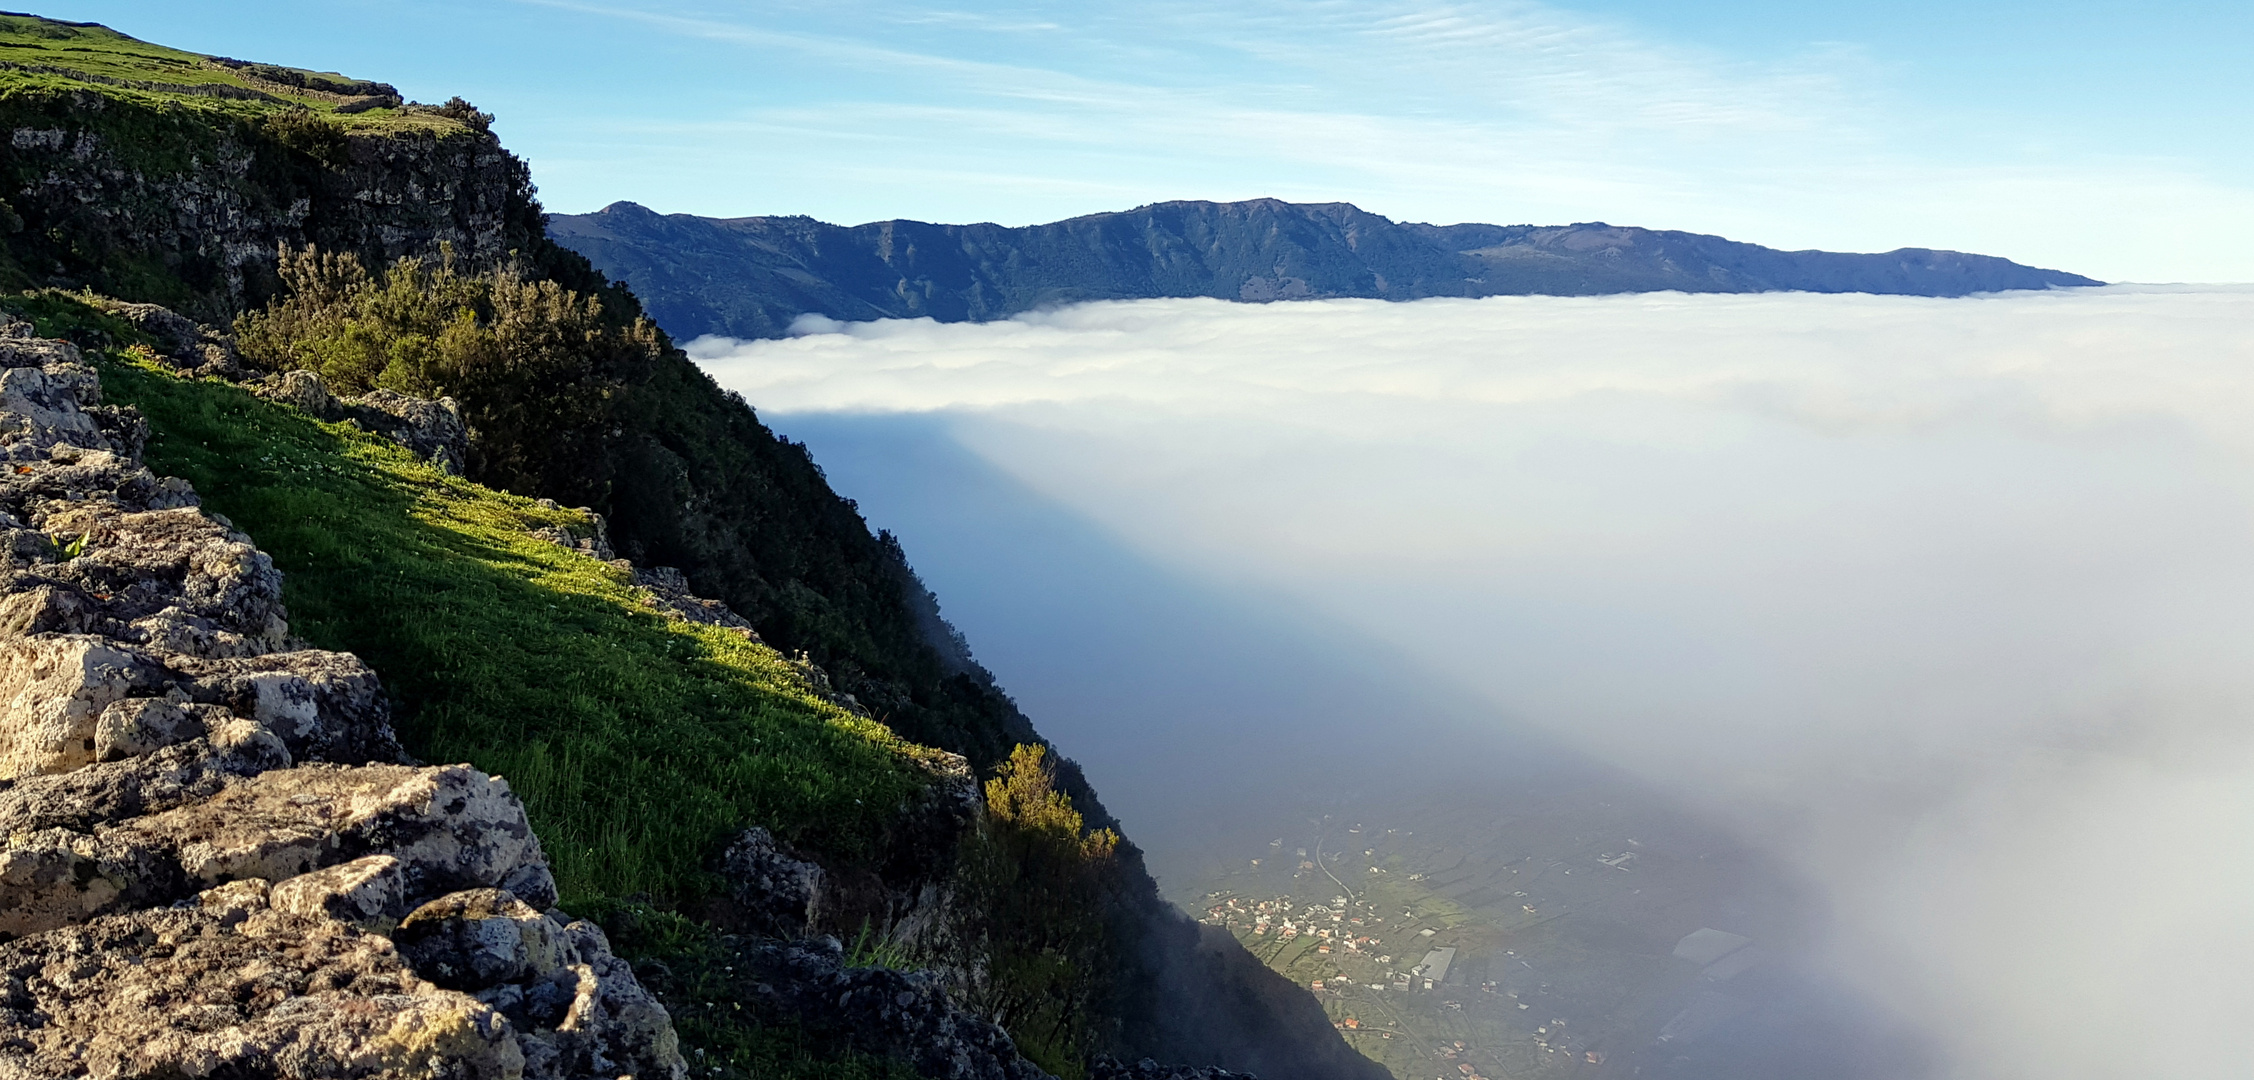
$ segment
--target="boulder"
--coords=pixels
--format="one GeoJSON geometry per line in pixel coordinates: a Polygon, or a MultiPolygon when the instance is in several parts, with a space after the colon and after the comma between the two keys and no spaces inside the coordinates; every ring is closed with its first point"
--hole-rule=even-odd
{"type": "Polygon", "coordinates": [[[259,389],[260,395],[285,404],[291,405],[316,418],[323,419],[336,419],[342,412],[342,405],[330,391],[317,373],[307,370],[293,370],[284,373],[259,389]]]}
{"type": "Polygon", "coordinates": [[[470,431],[458,405],[450,396],[433,399],[418,398],[379,388],[345,402],[349,419],[366,430],[389,437],[423,460],[454,476],[465,473],[470,431]]]}
{"type": "Polygon", "coordinates": [[[255,888],[236,884],[195,906],[118,915],[0,945],[0,1075],[28,1080],[73,1077],[271,1077],[292,1080],[441,1077],[451,1080],[516,1080],[523,1075],[524,1055],[505,1016],[467,995],[438,988],[412,974],[389,941],[341,922],[271,910],[255,888]]]}
{"type": "Polygon", "coordinates": [[[716,868],[734,906],[731,921],[754,933],[789,939],[806,936],[816,922],[824,875],[820,866],[785,853],[765,828],[754,827],[741,833],[724,852],[716,868]]]}

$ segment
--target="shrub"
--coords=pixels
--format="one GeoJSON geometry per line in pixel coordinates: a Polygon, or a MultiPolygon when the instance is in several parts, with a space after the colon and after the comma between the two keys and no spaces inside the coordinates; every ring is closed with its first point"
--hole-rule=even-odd
{"type": "Polygon", "coordinates": [[[330,168],[340,168],[349,163],[347,140],[343,128],[334,121],[308,109],[296,108],[270,114],[260,119],[259,127],[277,142],[291,150],[305,155],[330,168]]]}
{"type": "Polygon", "coordinates": [[[1042,746],[1018,745],[984,787],[988,816],[984,827],[967,844],[958,873],[960,932],[974,973],[964,995],[968,1004],[1007,1028],[1030,1059],[1061,1076],[1078,1075],[1082,1061],[1107,1035],[1099,1018],[1115,1012],[1103,989],[1116,981],[1111,945],[1103,917],[1122,885],[1117,833],[1108,828],[1088,830],[1067,795],[1056,789],[1056,776],[1042,746]]]}
{"type": "Polygon", "coordinates": [[[436,264],[403,258],[379,276],[370,273],[356,256],[308,248],[281,254],[278,270],[284,293],[274,304],[236,320],[237,340],[248,359],[271,370],[302,368],[316,371],[340,393],[357,393],[380,388],[423,397],[454,396],[462,406],[472,434],[473,474],[499,487],[528,491],[558,456],[584,451],[574,443],[598,438],[608,399],[664,352],[664,344],[653,326],[643,319],[622,325],[605,317],[601,300],[508,267],[473,275],[458,271],[447,249],[436,264]]]}

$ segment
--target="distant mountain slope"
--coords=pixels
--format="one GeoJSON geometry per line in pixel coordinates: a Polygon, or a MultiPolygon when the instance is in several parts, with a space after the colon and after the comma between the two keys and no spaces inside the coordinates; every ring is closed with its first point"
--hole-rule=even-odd
{"type": "Polygon", "coordinates": [[[804,312],[845,320],[927,316],[943,321],[979,321],[1085,300],[1200,296],[1249,301],[1338,297],[1395,299],[1516,294],[1584,295],[1669,290],[1700,292],[1812,291],[1958,296],[1981,292],[2102,284],[2080,275],[2034,268],[1991,256],[1911,248],[1881,254],[1781,251],[1712,236],[1590,223],[1558,227],[1402,224],[1344,203],[1300,204],[1266,199],[1235,203],[1172,202],[1034,226],[940,225],[898,220],[843,227],[800,216],[721,219],[659,214],[627,201],[588,215],[553,215],[549,235],[637,293],[658,323],[677,336],[779,337],[804,312]]]}

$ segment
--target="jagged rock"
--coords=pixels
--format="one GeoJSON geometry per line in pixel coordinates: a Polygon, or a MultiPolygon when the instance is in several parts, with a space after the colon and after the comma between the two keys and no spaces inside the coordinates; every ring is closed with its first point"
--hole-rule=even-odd
{"type": "Polygon", "coordinates": [[[565,966],[560,925],[505,890],[483,889],[455,893],[418,907],[401,922],[392,940],[418,971],[444,987],[475,992],[501,984],[543,978],[565,966]]]}
{"type": "Polygon", "coordinates": [[[145,657],[122,648],[107,639],[85,635],[44,635],[0,641],[0,778],[69,771],[97,760],[97,732],[105,712],[136,690],[146,693],[155,690],[163,678],[161,669],[145,657]]]}
{"type": "Polygon", "coordinates": [[[65,344],[55,351],[69,350],[70,359],[41,367],[10,366],[0,370],[0,443],[10,446],[10,457],[21,459],[19,447],[65,445],[84,449],[105,450],[112,449],[95,417],[80,407],[99,404],[92,370],[76,363],[76,351],[65,344]]]}
{"type": "Polygon", "coordinates": [[[308,370],[293,370],[284,373],[267,385],[259,388],[257,392],[271,400],[294,406],[314,417],[324,419],[335,419],[342,411],[342,404],[330,392],[318,374],[308,370]]]}
{"type": "Polygon", "coordinates": [[[737,614],[724,603],[694,595],[686,576],[676,568],[662,566],[633,569],[634,582],[650,592],[652,606],[662,612],[689,622],[733,629],[751,641],[761,640],[752,623],[737,614]]]}
{"type": "Polygon", "coordinates": [[[295,762],[398,760],[400,753],[375,675],[351,655],[312,650],[208,661],[176,656],[176,668],[105,638],[88,635],[38,634],[0,641],[0,778],[69,771],[92,763],[136,756],[201,737],[234,715],[250,719],[280,739],[295,762]]]}
{"type": "Polygon", "coordinates": [[[820,865],[793,857],[781,849],[767,830],[756,826],[741,833],[724,852],[716,867],[734,904],[733,920],[750,932],[789,939],[805,936],[816,923],[824,876],[820,865]]]}
{"type": "Polygon", "coordinates": [[[99,305],[103,311],[126,322],[155,339],[160,350],[167,355],[181,355],[203,343],[203,328],[193,321],[167,308],[155,304],[114,302],[99,305]]]}
{"type": "Polygon", "coordinates": [[[346,401],[346,415],[364,429],[389,437],[419,457],[453,475],[462,475],[466,469],[469,427],[453,398],[424,399],[379,389],[346,401]]]}
{"type": "Polygon", "coordinates": [[[523,1031],[528,1075],[573,1076],[635,1074],[645,1076],[673,1075],[680,1061],[677,1038],[664,1011],[614,955],[598,927],[577,921],[567,924],[528,905],[506,890],[482,889],[453,894],[419,908],[400,923],[393,940],[416,971],[444,987],[471,992],[506,1015],[523,1031]]]}
{"type": "Polygon", "coordinates": [[[379,932],[396,925],[398,913],[406,908],[409,888],[404,862],[392,855],[373,855],[291,878],[272,887],[269,902],[277,910],[295,914],[324,916],[379,932]]]}
{"type": "Polygon", "coordinates": [[[937,975],[880,968],[847,968],[838,941],[825,938],[802,943],[764,947],[755,954],[751,976],[756,980],[749,1004],[761,1015],[800,1025],[818,1037],[838,1040],[862,1052],[905,1061],[930,1080],[1053,1080],[1052,1076],[1023,1058],[1006,1032],[997,1025],[955,1007],[937,975]]]}
{"type": "MultiPolygon", "coordinates": [[[[575,508],[582,514],[585,523],[584,527],[564,526],[545,526],[531,531],[532,536],[584,554],[601,561],[616,562],[617,556],[607,537],[607,526],[604,517],[589,508],[575,508]]],[[[546,510],[560,510],[561,506],[555,500],[543,498],[536,501],[546,510]]]]}
{"type": "Polygon", "coordinates": [[[186,657],[175,660],[181,691],[191,701],[221,706],[256,721],[282,739],[298,762],[397,762],[404,759],[390,721],[390,707],[376,674],[352,654],[308,649],[246,657],[229,656],[208,660],[186,657]]]}
{"type": "Polygon", "coordinates": [[[311,765],[267,772],[226,785],[211,798],[86,831],[56,827],[12,835],[0,851],[0,932],[34,934],[110,912],[165,904],[225,881],[251,877],[280,880],[375,854],[393,856],[403,881],[400,907],[464,888],[502,885],[526,890],[543,903],[554,903],[553,882],[518,801],[502,782],[466,767],[340,766],[311,765]]]}
{"type": "Polygon", "coordinates": [[[200,324],[170,309],[156,305],[101,299],[94,302],[99,309],[128,323],[154,339],[159,356],[172,367],[192,376],[234,379],[245,373],[242,359],[231,338],[224,333],[200,324]]]}
{"type": "Polygon", "coordinates": [[[270,559],[240,536],[190,507],[132,512],[101,501],[38,499],[29,510],[30,521],[53,542],[55,561],[34,563],[15,570],[6,584],[7,603],[0,606],[0,629],[17,633],[92,633],[132,640],[197,630],[215,645],[251,654],[287,647],[289,637],[280,599],[280,577],[270,559]]]}
{"type": "Polygon", "coordinates": [[[408,971],[389,941],[333,920],[271,911],[255,889],[236,885],[193,907],[122,914],[0,945],[0,1075],[12,1078],[117,1077],[272,1077],[293,1080],[430,1077],[448,1080],[514,1080],[523,1075],[524,1057],[515,1034],[502,1014],[469,996],[433,986],[408,971]]]}
{"type": "Polygon", "coordinates": [[[23,777],[11,783],[0,782],[0,835],[15,835],[54,827],[86,832],[99,825],[163,811],[213,797],[231,781],[289,767],[294,763],[280,739],[251,720],[233,718],[212,726],[205,736],[136,758],[94,764],[64,774],[23,777]]]}
{"type": "Polygon", "coordinates": [[[1106,1055],[1098,1055],[1091,1061],[1087,1076],[1088,1080],[1260,1080],[1252,1074],[1229,1071],[1219,1067],[1197,1067],[1182,1065],[1162,1065],[1148,1058],[1129,1064],[1106,1055]]]}
{"type": "Polygon", "coordinates": [[[292,370],[250,383],[252,391],[262,397],[297,408],[321,420],[347,420],[366,431],[388,437],[449,474],[462,475],[466,468],[469,431],[458,404],[452,398],[424,399],[378,388],[356,397],[339,398],[332,393],[318,373],[308,370],[292,370]]]}
{"type": "Polygon", "coordinates": [[[683,1080],[688,1074],[670,1016],[662,1004],[639,982],[628,963],[612,954],[599,928],[583,920],[563,926],[567,955],[576,955],[580,961],[525,990],[517,1013],[506,1000],[499,1007],[514,1020],[521,1015],[527,1078],[558,1078],[632,1076],[646,1080],[683,1080]]]}

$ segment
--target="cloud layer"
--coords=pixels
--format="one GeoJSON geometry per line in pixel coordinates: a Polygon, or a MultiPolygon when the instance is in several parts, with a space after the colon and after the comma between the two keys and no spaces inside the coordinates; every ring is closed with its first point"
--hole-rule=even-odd
{"type": "Polygon", "coordinates": [[[1313,614],[1517,717],[1700,800],[1825,884],[1842,921],[1836,960],[1867,988],[1954,1039],[1968,1077],[2221,1077],[2254,1074],[2254,869],[2254,741],[2254,289],[2111,289],[1961,300],[1793,295],[1276,304],[1162,301],[1082,306],[985,326],[888,321],[768,343],[697,342],[700,363],[771,414],[908,413],[1154,563],[1313,614]]]}

